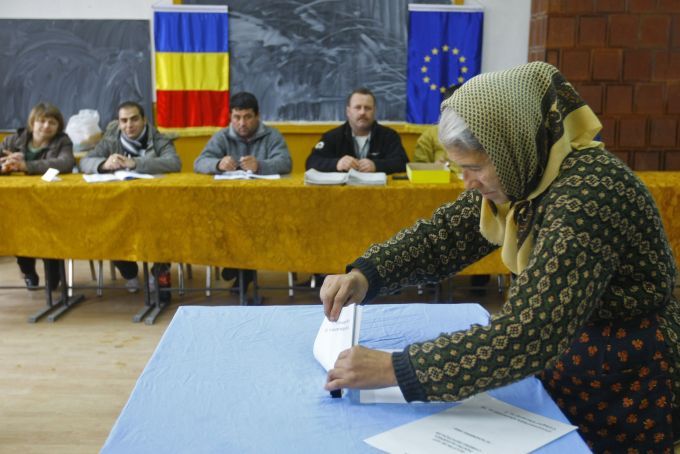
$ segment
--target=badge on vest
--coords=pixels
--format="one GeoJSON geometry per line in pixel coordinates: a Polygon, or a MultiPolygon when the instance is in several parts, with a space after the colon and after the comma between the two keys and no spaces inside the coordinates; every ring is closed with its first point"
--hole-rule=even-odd
{"type": "Polygon", "coordinates": [[[317,143],[314,148],[317,149],[323,149],[325,145],[323,141],[321,141],[317,143]]]}

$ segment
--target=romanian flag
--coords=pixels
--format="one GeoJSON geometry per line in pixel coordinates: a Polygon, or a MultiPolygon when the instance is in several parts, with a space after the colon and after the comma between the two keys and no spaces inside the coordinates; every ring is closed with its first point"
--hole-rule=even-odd
{"type": "Polygon", "coordinates": [[[438,122],[443,94],[447,87],[461,84],[481,72],[483,21],[483,10],[479,7],[445,5],[409,4],[409,26],[407,68],[407,121],[411,123],[424,124],[438,122]]]}
{"type": "Polygon", "coordinates": [[[229,121],[229,60],[228,37],[228,10],[226,6],[191,6],[178,5],[154,7],[154,25],[157,119],[159,130],[166,132],[177,132],[190,135],[194,134],[211,133],[217,128],[226,127],[229,121]]]}

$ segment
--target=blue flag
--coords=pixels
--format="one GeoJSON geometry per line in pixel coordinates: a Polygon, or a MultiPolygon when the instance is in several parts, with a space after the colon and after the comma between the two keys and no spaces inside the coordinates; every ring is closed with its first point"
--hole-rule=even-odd
{"type": "Polygon", "coordinates": [[[408,8],[410,21],[408,43],[407,84],[407,122],[419,124],[436,123],[439,117],[440,107],[444,92],[449,86],[461,84],[481,72],[481,59],[483,24],[483,13],[481,8],[458,7],[450,5],[434,5],[412,4],[408,8]]]}

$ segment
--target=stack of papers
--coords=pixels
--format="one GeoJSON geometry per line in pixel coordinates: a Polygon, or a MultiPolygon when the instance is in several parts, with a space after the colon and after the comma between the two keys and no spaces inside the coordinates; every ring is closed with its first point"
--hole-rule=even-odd
{"type": "Polygon", "coordinates": [[[91,183],[101,182],[118,181],[128,180],[135,179],[151,179],[155,178],[152,174],[144,174],[136,172],[124,170],[119,170],[112,173],[94,174],[83,174],[83,178],[86,182],[91,183]]]}
{"type": "Polygon", "coordinates": [[[235,171],[230,171],[215,175],[215,180],[238,180],[261,179],[267,179],[269,180],[280,179],[280,174],[260,175],[256,174],[249,170],[248,171],[240,170],[235,171]]]}
{"type": "Polygon", "coordinates": [[[377,172],[373,173],[367,172],[360,172],[352,169],[348,172],[320,172],[314,169],[310,169],[305,172],[304,180],[305,184],[316,185],[373,185],[384,186],[387,182],[387,175],[383,172],[377,172]]]}
{"type": "Polygon", "coordinates": [[[366,173],[368,172],[361,172],[351,169],[348,173],[348,178],[347,185],[376,185],[383,186],[387,184],[387,177],[386,173],[382,172],[366,173]]]}

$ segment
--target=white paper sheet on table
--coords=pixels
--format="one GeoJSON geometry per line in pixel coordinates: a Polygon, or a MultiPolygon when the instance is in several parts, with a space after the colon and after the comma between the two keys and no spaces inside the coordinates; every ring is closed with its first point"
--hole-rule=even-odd
{"type": "Polygon", "coordinates": [[[364,440],[369,445],[389,453],[410,454],[448,454],[455,453],[502,454],[529,453],[573,431],[576,427],[509,405],[484,393],[465,400],[459,405],[441,412],[379,434],[364,440]]]}
{"type": "Polygon", "coordinates": [[[58,169],[54,168],[48,168],[46,172],[42,175],[41,179],[44,181],[49,182],[54,182],[61,181],[61,179],[57,176],[60,173],[58,169]]]}

